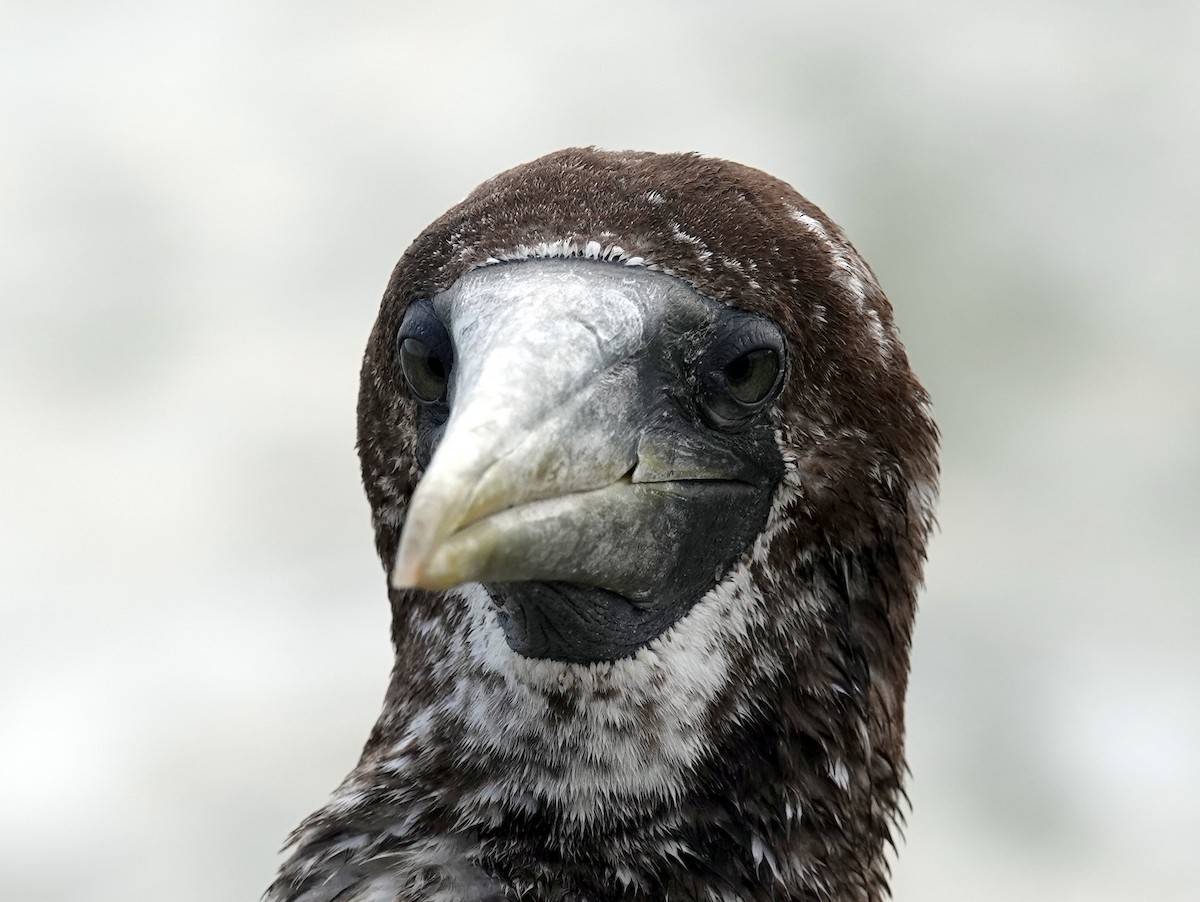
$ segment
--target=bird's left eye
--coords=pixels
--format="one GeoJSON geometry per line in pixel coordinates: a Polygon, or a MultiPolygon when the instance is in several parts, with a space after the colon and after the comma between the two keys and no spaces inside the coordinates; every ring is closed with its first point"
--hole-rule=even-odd
{"type": "Polygon", "coordinates": [[[757,404],[765,398],[775,386],[780,367],[779,354],[773,349],[765,348],[751,351],[736,358],[724,367],[724,371],[729,394],[737,401],[744,404],[757,404]]]}
{"type": "Polygon", "coordinates": [[[780,328],[765,318],[738,311],[732,313],[718,329],[710,346],[698,364],[699,381],[702,391],[701,404],[706,417],[712,425],[725,429],[742,427],[773,400],[782,388],[785,362],[785,342],[780,328]]]}
{"type": "Polygon", "coordinates": [[[453,346],[450,336],[428,300],[419,300],[410,305],[397,335],[397,354],[404,379],[415,398],[426,405],[434,405],[445,401],[453,360],[453,346]]]}

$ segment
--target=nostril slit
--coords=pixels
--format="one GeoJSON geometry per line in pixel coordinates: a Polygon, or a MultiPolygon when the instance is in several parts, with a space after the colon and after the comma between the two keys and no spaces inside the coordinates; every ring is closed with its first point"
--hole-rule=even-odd
{"type": "Polygon", "coordinates": [[[636,457],[634,461],[630,466],[626,472],[621,476],[618,482],[631,484],[635,481],[634,476],[639,463],[636,457]]]}

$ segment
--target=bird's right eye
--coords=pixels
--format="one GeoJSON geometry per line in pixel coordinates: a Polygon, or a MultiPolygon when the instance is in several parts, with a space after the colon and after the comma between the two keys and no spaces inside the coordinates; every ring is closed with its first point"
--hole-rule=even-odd
{"type": "Polygon", "coordinates": [[[448,379],[448,368],[427,343],[415,338],[406,338],[400,344],[400,357],[402,370],[409,387],[418,400],[431,404],[441,398],[445,391],[448,379]]]}
{"type": "Polygon", "coordinates": [[[428,300],[419,300],[409,306],[397,336],[397,351],[401,371],[411,392],[420,403],[430,405],[445,401],[453,360],[453,346],[450,336],[428,300]]]}

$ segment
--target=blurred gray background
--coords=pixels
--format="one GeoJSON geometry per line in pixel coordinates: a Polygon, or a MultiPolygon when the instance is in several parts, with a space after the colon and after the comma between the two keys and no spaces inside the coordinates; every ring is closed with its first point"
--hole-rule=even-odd
{"type": "Polygon", "coordinates": [[[431,3],[238,1],[200,3],[4,3],[0,11],[0,767],[0,897],[16,900],[255,900],[271,878],[280,841],[350,769],[379,708],[390,664],[385,595],[353,453],[357,363],[391,267],[416,232],[488,175],[571,144],[703,152],[755,165],[790,181],[842,223],[889,291],[914,365],[932,392],[944,436],[941,518],[918,625],[910,699],[911,815],[894,873],[897,900],[1192,900],[1200,878],[1200,161],[1200,3],[1105,0],[968,4],[953,2],[431,3]]]}

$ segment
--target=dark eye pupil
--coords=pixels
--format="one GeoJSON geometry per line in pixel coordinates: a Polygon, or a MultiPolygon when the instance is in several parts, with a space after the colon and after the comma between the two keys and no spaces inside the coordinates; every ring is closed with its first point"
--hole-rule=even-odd
{"type": "Polygon", "coordinates": [[[400,348],[401,365],[405,378],[414,394],[422,401],[431,402],[438,400],[444,392],[447,381],[447,372],[445,364],[426,343],[414,338],[407,338],[402,341],[400,348]]]}
{"type": "Polygon", "coordinates": [[[727,364],[724,370],[729,392],[736,400],[748,404],[753,404],[763,400],[774,387],[779,370],[779,357],[773,349],[759,349],[743,354],[727,364]]]}
{"type": "Polygon", "coordinates": [[[726,376],[730,384],[737,384],[745,381],[750,373],[752,368],[750,357],[752,355],[743,355],[726,366],[726,376]]]}

